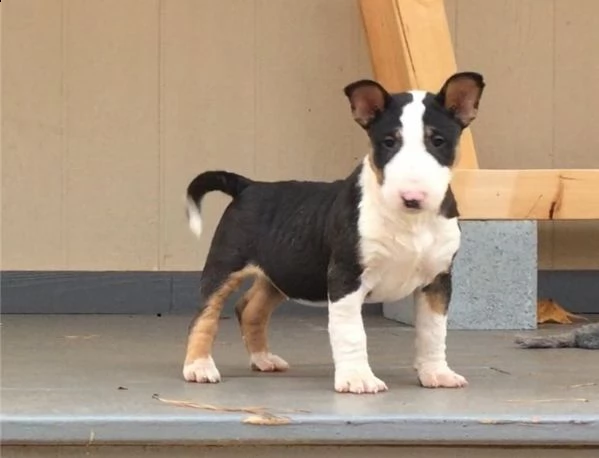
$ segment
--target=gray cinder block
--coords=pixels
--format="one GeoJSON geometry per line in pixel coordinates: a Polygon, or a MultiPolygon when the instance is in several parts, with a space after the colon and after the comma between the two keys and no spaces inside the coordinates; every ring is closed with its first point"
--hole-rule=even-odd
{"type": "MultiPolygon", "coordinates": [[[[462,221],[460,225],[462,230],[461,248],[456,257],[453,273],[453,293],[450,307],[448,325],[449,329],[504,330],[536,329],[537,277],[537,223],[533,221],[462,221]]],[[[414,321],[413,298],[409,297],[401,301],[383,304],[384,317],[412,325],[414,321]]]]}

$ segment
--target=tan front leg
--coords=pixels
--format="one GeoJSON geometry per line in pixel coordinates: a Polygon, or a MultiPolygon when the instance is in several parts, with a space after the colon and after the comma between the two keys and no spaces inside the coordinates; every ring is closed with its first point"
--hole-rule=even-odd
{"type": "Polygon", "coordinates": [[[433,283],[416,293],[416,320],[415,324],[416,336],[416,356],[415,365],[421,385],[430,388],[438,388],[442,387],[451,388],[463,387],[467,385],[466,379],[449,368],[446,358],[447,313],[451,296],[451,274],[445,273],[437,276],[433,283]]]}
{"type": "Polygon", "coordinates": [[[270,317],[276,306],[284,300],[284,296],[265,276],[257,276],[253,285],[238,304],[236,310],[241,329],[242,336],[250,357],[250,364],[252,369],[265,372],[284,371],[288,369],[288,363],[281,358],[269,352],[268,343],[268,326],[270,317]]]}

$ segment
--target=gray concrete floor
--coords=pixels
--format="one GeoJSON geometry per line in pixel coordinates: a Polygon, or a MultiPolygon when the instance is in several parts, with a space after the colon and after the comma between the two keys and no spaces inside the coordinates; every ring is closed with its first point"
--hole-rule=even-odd
{"type": "Polygon", "coordinates": [[[333,392],[333,368],[323,312],[292,316],[278,315],[271,326],[271,348],[291,364],[290,372],[279,374],[251,373],[235,319],[222,320],[214,356],[224,381],[216,385],[188,384],[181,379],[181,367],[189,317],[113,316],[2,316],[1,407],[3,443],[8,444],[47,443],[84,444],[142,443],[147,444],[291,443],[444,444],[599,444],[599,352],[571,349],[549,350],[520,350],[512,344],[514,332],[478,331],[449,331],[448,353],[451,366],[469,379],[470,386],[461,390],[430,390],[419,387],[412,368],[413,330],[379,317],[366,317],[371,363],[376,374],[388,383],[389,393],[357,396],[333,392]],[[216,412],[165,404],[151,397],[156,394],[169,399],[228,407],[262,406],[289,419],[289,425],[259,426],[242,423],[249,414],[216,412]]]}

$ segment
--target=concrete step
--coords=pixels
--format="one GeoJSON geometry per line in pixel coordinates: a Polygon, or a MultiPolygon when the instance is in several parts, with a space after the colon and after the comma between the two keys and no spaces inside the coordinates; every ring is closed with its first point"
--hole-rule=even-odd
{"type": "Polygon", "coordinates": [[[381,317],[366,318],[371,363],[376,374],[387,382],[391,391],[373,396],[340,395],[332,391],[333,373],[327,334],[326,313],[297,316],[279,315],[272,322],[271,348],[291,364],[290,372],[279,374],[251,373],[235,320],[222,320],[214,355],[224,380],[218,385],[185,384],[180,374],[189,317],[109,316],[2,316],[2,403],[0,408],[3,446],[69,445],[97,448],[103,453],[126,444],[154,445],[156,454],[166,445],[204,446],[223,444],[251,445],[255,444],[356,445],[506,447],[599,446],[599,368],[596,352],[580,350],[520,350],[513,345],[513,331],[450,331],[448,346],[450,364],[469,379],[471,386],[460,390],[429,390],[419,387],[411,367],[413,330],[381,317]],[[168,399],[229,408],[259,406],[288,419],[287,424],[272,426],[246,424],[247,413],[204,410],[163,403],[152,395],[168,399]]]}

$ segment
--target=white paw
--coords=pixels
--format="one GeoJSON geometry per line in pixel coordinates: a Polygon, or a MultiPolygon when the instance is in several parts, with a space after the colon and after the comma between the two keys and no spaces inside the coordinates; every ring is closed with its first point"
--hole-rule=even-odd
{"type": "Polygon", "coordinates": [[[372,394],[384,391],[388,389],[385,383],[374,375],[372,371],[369,367],[359,369],[339,369],[335,371],[335,391],[342,393],[353,393],[357,394],[372,393],[372,394]]]}
{"type": "Polygon", "coordinates": [[[250,365],[253,370],[264,372],[280,372],[285,371],[289,368],[289,364],[279,356],[269,353],[263,352],[251,354],[250,359],[250,365]]]}
{"type": "Polygon", "coordinates": [[[183,371],[184,380],[191,382],[206,383],[217,383],[222,379],[212,357],[207,358],[203,358],[197,359],[191,363],[184,366],[183,371]]]}
{"type": "Polygon", "coordinates": [[[428,388],[459,388],[467,386],[468,384],[467,380],[462,376],[458,374],[446,366],[440,367],[419,368],[418,372],[418,377],[422,386],[428,388]]]}

